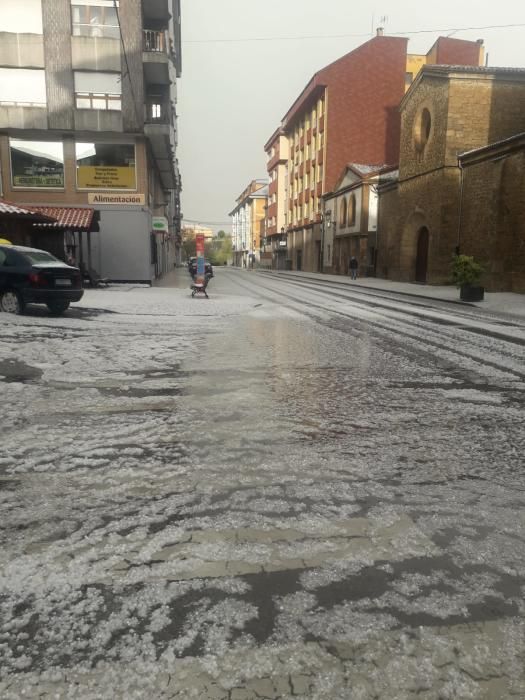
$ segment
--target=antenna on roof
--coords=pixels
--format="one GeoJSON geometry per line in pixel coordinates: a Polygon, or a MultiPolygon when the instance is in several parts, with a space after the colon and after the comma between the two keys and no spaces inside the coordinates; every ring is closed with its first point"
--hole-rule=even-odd
{"type": "Polygon", "coordinates": [[[376,30],[376,35],[379,36],[383,36],[384,34],[384,28],[386,24],[388,21],[388,16],[384,15],[385,16],[380,17],[379,24],[376,30]]]}

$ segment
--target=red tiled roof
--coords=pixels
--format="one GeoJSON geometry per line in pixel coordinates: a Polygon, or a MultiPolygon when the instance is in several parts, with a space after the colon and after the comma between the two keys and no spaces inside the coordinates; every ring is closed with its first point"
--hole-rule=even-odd
{"type": "Polygon", "coordinates": [[[88,231],[90,230],[94,213],[94,208],[55,207],[39,207],[32,207],[36,211],[44,215],[55,219],[53,223],[37,224],[38,227],[43,226],[48,227],[88,231]]]}
{"type": "Polygon", "coordinates": [[[53,217],[45,215],[44,213],[33,208],[20,207],[15,204],[2,199],[0,199],[0,215],[19,217],[23,217],[27,219],[32,219],[36,221],[47,222],[51,224],[53,223],[53,217]]]}

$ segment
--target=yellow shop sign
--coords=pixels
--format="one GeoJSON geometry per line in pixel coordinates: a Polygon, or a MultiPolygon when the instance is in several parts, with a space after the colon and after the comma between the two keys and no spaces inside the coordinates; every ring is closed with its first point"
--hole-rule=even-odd
{"type": "Polygon", "coordinates": [[[77,183],[79,188],[96,189],[94,188],[115,189],[135,189],[135,167],[89,166],[79,166],[77,169],[77,183]]]}

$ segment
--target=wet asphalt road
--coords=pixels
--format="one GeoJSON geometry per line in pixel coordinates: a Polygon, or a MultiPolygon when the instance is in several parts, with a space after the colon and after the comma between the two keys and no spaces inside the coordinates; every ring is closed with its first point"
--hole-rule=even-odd
{"type": "Polygon", "coordinates": [[[511,317],[497,318],[468,307],[372,293],[236,270],[219,270],[209,289],[211,299],[190,299],[183,271],[174,288],[118,288],[88,291],[82,304],[58,320],[37,309],[22,317],[0,316],[0,422],[3,427],[0,449],[0,697],[267,699],[300,697],[326,700],[500,698],[525,698],[525,474],[524,453],[525,325],[511,317]]]}

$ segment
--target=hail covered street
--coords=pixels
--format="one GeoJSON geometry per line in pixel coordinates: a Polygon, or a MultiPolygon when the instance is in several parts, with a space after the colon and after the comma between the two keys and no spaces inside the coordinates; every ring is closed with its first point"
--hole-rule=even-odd
{"type": "Polygon", "coordinates": [[[462,306],[247,271],[220,269],[209,285],[210,299],[190,299],[185,270],[173,288],[120,286],[87,291],[82,302],[57,319],[36,306],[24,316],[0,314],[0,698],[160,698],[233,700],[311,698],[322,700],[436,700],[525,698],[525,322],[462,306]]]}

